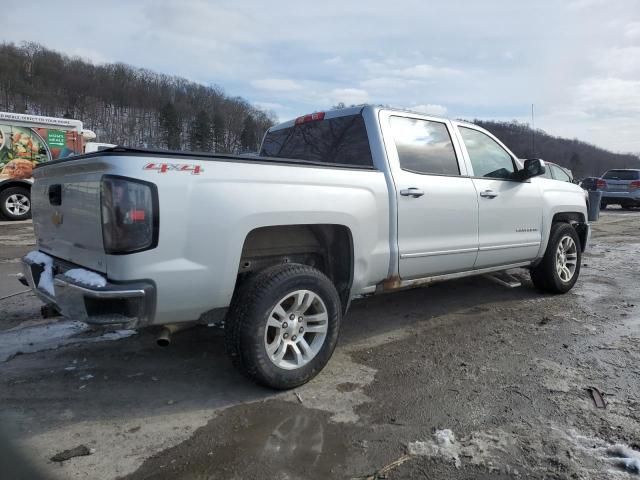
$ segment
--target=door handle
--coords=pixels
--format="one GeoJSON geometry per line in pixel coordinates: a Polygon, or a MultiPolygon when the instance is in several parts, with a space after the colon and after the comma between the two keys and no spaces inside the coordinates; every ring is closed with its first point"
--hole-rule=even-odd
{"type": "Polygon", "coordinates": [[[400,195],[405,196],[409,196],[415,198],[416,198],[420,197],[424,195],[424,191],[420,189],[414,187],[410,187],[410,188],[400,190],[400,195]]]}
{"type": "Polygon", "coordinates": [[[481,192],[480,191],[480,196],[486,198],[492,199],[498,196],[498,193],[495,192],[489,189],[481,192]]]}

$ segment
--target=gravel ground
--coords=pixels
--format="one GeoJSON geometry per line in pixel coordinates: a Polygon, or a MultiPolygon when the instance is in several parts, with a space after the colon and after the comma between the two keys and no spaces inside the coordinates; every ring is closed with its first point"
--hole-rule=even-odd
{"type": "MultiPolygon", "coordinates": [[[[340,345],[327,368],[313,382],[292,392],[276,393],[252,385],[234,371],[224,354],[221,330],[199,327],[176,335],[170,348],[156,348],[151,333],[111,333],[87,331],[81,323],[37,320],[39,304],[30,294],[19,294],[0,301],[0,366],[0,405],[8,435],[37,469],[54,478],[183,478],[187,479],[409,478],[633,478],[634,459],[640,468],[640,373],[637,367],[640,356],[640,268],[640,213],[609,209],[594,226],[591,250],[585,255],[580,280],[571,292],[560,297],[536,293],[522,270],[523,287],[508,289],[482,278],[468,279],[357,301],[344,322],[340,345]],[[85,444],[92,453],[56,464],[48,459],[56,453],[85,444]],[[603,392],[607,408],[596,408],[589,387],[603,392]]],[[[6,294],[22,291],[8,280],[15,272],[15,259],[30,249],[30,223],[15,225],[0,224],[0,291],[6,294]]]]}

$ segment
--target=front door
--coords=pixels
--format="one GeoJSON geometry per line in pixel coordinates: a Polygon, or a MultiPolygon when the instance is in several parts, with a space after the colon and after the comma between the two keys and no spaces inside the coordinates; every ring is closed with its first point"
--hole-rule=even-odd
{"type": "Polygon", "coordinates": [[[539,251],[541,240],[542,214],[542,196],[539,186],[535,182],[514,180],[513,175],[516,170],[516,162],[510,153],[493,138],[480,130],[465,126],[458,127],[472,171],[472,176],[479,204],[479,249],[474,268],[482,268],[519,263],[534,259],[539,251]]]}
{"type": "Polygon", "coordinates": [[[386,139],[390,140],[387,144],[389,158],[397,191],[398,222],[399,271],[401,279],[405,280],[469,270],[473,268],[477,253],[478,229],[478,200],[472,179],[466,176],[465,166],[451,139],[450,122],[422,117],[413,118],[390,114],[381,118],[386,139]]]}

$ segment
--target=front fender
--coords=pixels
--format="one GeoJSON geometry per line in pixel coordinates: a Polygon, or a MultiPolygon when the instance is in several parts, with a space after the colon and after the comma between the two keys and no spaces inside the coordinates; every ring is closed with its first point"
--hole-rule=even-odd
{"type": "Polygon", "coordinates": [[[541,179],[535,179],[541,183],[541,193],[543,197],[542,238],[539,252],[535,260],[539,260],[544,256],[548,243],[552,224],[556,221],[587,224],[588,212],[584,192],[580,187],[569,183],[556,180],[539,178],[541,179]]]}

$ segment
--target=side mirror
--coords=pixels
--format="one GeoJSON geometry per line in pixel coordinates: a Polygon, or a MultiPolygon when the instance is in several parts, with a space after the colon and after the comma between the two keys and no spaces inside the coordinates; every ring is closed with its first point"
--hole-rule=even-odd
{"type": "Polygon", "coordinates": [[[533,177],[543,175],[546,171],[545,162],[541,159],[526,159],[524,162],[524,167],[516,173],[516,178],[520,181],[524,181],[529,179],[533,177]]]}

